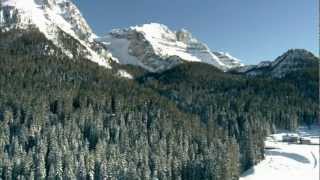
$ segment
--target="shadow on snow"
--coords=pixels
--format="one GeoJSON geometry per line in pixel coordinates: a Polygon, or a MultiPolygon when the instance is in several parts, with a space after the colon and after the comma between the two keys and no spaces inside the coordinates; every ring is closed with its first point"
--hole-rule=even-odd
{"type": "Polygon", "coordinates": [[[281,152],[271,150],[267,150],[266,153],[266,154],[274,156],[281,156],[286,157],[292,159],[301,163],[307,164],[311,162],[305,157],[301,155],[293,153],[281,152]]]}

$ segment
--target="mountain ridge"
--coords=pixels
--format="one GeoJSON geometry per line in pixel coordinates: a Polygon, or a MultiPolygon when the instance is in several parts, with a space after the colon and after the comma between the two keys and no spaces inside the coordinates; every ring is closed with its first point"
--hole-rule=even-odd
{"type": "MultiPolygon", "coordinates": [[[[0,6],[0,25],[1,31],[8,31],[15,28],[27,29],[31,26],[35,26],[50,40],[66,54],[70,59],[80,55],[107,68],[112,68],[111,62],[115,62],[121,64],[128,64],[141,67],[151,72],[157,72],[167,70],[175,66],[184,62],[199,62],[212,65],[224,71],[228,71],[252,75],[258,75],[265,74],[264,71],[270,71],[269,74],[274,77],[280,77],[286,75],[282,73],[284,67],[288,71],[299,67],[290,66],[290,62],[281,68],[275,64],[283,64],[280,56],[273,62],[262,62],[256,65],[244,66],[239,60],[228,53],[211,51],[207,45],[194,38],[188,30],[184,29],[173,31],[163,24],[153,23],[121,29],[113,30],[105,37],[99,37],[95,34],[86,21],[77,7],[73,4],[71,0],[2,0],[0,6]],[[77,44],[76,48],[70,47],[64,38],[68,39],[73,38],[73,42],[77,44]]],[[[123,70],[118,72],[118,74],[125,77],[133,77],[123,70]]],[[[311,56],[306,52],[301,52],[300,55],[311,56]]],[[[289,51],[293,55],[295,50],[289,51]]]]}
{"type": "Polygon", "coordinates": [[[319,58],[308,51],[304,49],[289,49],[289,50],[278,57],[273,61],[263,61],[256,65],[251,65],[238,68],[231,69],[230,72],[232,72],[244,74],[252,76],[257,76],[266,75],[277,78],[281,78],[292,72],[302,69],[310,67],[319,65],[319,58]]]}
{"type": "Polygon", "coordinates": [[[27,30],[31,26],[37,28],[50,40],[66,54],[69,58],[73,58],[78,54],[83,52],[86,58],[107,68],[111,68],[109,62],[112,57],[112,55],[108,52],[98,43],[93,40],[98,36],[95,35],[90,27],[82,16],[78,8],[69,0],[5,0],[1,2],[0,19],[0,23],[1,31],[8,31],[12,29],[23,29],[27,30]],[[60,34],[64,34],[70,36],[76,40],[81,48],[77,50],[76,54],[71,51],[64,43],[60,34]]]}
{"type": "Polygon", "coordinates": [[[207,45],[195,39],[189,31],[183,29],[176,31],[171,30],[165,25],[157,23],[152,23],[148,24],[145,24],[122,29],[117,29],[113,30],[108,34],[105,37],[99,38],[99,41],[105,44],[106,46],[119,61],[119,63],[137,65],[153,72],[161,71],[169,69],[185,61],[194,62],[200,62],[212,65],[221,69],[226,70],[238,66],[242,66],[239,60],[226,53],[212,52],[207,45]]]}

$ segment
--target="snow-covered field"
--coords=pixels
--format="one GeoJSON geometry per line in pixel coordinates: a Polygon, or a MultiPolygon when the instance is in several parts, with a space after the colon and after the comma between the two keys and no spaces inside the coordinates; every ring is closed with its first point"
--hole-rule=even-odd
{"type": "Polygon", "coordinates": [[[241,176],[240,180],[297,180],[320,180],[319,173],[319,146],[320,126],[315,126],[310,130],[304,127],[299,128],[298,133],[290,133],[290,135],[297,135],[306,139],[310,139],[312,144],[309,145],[295,144],[294,143],[290,144],[282,142],[282,137],[289,133],[288,132],[284,132],[272,135],[266,139],[266,158],[260,163],[253,168],[246,172],[241,176]]]}

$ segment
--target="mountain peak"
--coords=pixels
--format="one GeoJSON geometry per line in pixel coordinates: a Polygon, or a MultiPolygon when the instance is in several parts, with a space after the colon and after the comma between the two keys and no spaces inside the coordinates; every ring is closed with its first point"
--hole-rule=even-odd
{"type": "Polygon", "coordinates": [[[288,59],[293,59],[302,58],[315,56],[312,53],[304,49],[291,49],[289,50],[279,57],[278,56],[277,60],[285,58],[288,59]]]}
{"type": "Polygon", "coordinates": [[[288,51],[283,54],[295,54],[304,55],[308,55],[306,54],[310,55],[313,54],[311,52],[305,49],[289,49],[288,51]]]}
{"type": "Polygon", "coordinates": [[[98,36],[95,35],[77,7],[73,4],[71,0],[2,0],[0,12],[0,25],[1,31],[8,31],[12,29],[29,29],[30,26],[33,26],[46,36],[46,38],[51,41],[59,48],[70,58],[80,55],[95,62],[104,67],[111,68],[107,60],[112,59],[112,55],[104,50],[105,49],[93,40],[98,36]],[[65,41],[66,37],[74,39],[77,43],[78,47],[69,47],[65,41]]]}
{"type": "Polygon", "coordinates": [[[301,70],[306,68],[315,67],[319,63],[319,59],[310,52],[304,49],[291,49],[284,53],[275,60],[271,62],[270,61],[266,61],[262,62],[257,65],[247,66],[242,68],[236,69],[237,72],[244,73],[250,75],[269,75],[273,77],[277,77],[280,78],[286,76],[288,73],[301,70]]]}
{"type": "Polygon", "coordinates": [[[39,30],[47,33],[45,28],[49,25],[53,24],[57,26],[63,30],[69,33],[73,36],[81,36],[81,39],[89,39],[91,40],[96,37],[76,6],[69,0],[4,0],[1,6],[12,11],[3,12],[5,16],[16,16],[15,22],[11,24],[16,26],[20,28],[24,28],[29,25],[32,24],[36,25],[39,29],[39,30]]]}
{"type": "Polygon", "coordinates": [[[200,62],[212,65],[219,68],[219,69],[226,70],[232,67],[239,66],[241,65],[235,58],[231,59],[232,56],[226,56],[225,54],[221,60],[216,54],[211,51],[205,43],[200,42],[192,36],[190,32],[184,29],[177,31],[170,30],[167,26],[157,23],[151,23],[139,26],[129,27],[131,28],[113,30],[107,35],[99,40],[105,44],[115,57],[117,57],[119,62],[123,64],[130,64],[137,65],[154,72],[169,69],[174,66],[185,61],[196,62],[200,62]]]}
{"type": "Polygon", "coordinates": [[[158,23],[151,22],[151,23],[144,24],[130,27],[132,29],[144,31],[153,31],[158,30],[169,31],[169,29],[166,25],[158,23]]]}

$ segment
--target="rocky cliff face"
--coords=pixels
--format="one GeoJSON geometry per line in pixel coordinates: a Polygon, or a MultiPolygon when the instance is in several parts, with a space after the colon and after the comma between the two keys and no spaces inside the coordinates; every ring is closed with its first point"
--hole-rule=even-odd
{"type": "Polygon", "coordinates": [[[12,29],[29,29],[30,27],[38,29],[51,41],[65,53],[68,57],[73,58],[80,55],[101,65],[109,68],[111,67],[108,62],[112,57],[100,44],[94,41],[96,37],[76,6],[70,0],[5,0],[1,2],[0,19],[0,27],[2,32],[9,31],[12,29]],[[71,40],[74,44],[70,44],[71,40]]]}
{"type": "Polygon", "coordinates": [[[99,39],[99,41],[103,42],[116,58],[118,58],[119,63],[126,64],[131,64],[140,66],[148,70],[153,72],[165,70],[172,68],[172,67],[185,61],[200,62],[212,65],[220,69],[225,70],[235,67],[242,66],[242,64],[235,58],[227,54],[211,52],[207,45],[199,41],[192,36],[191,33],[184,29],[174,32],[164,25],[154,23],[132,27],[125,29],[114,30],[104,37],[99,39]]]}

